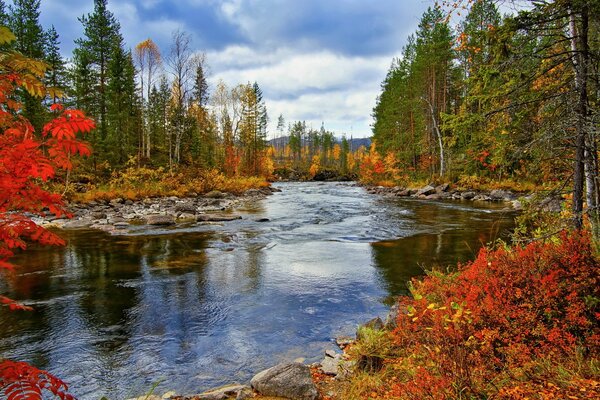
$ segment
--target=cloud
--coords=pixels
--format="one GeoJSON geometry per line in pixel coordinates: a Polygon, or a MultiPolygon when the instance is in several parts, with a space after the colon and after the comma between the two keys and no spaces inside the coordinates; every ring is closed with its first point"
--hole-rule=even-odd
{"type": "MultiPolygon", "coordinates": [[[[420,16],[426,7],[431,5],[430,0],[379,0],[375,2],[360,0],[181,0],[177,1],[157,0],[108,0],[108,7],[119,20],[126,45],[130,48],[149,37],[158,44],[164,57],[169,53],[172,32],[178,28],[191,34],[193,48],[207,53],[210,81],[213,85],[221,78],[229,85],[257,81],[262,88],[273,125],[281,112],[287,120],[304,120],[318,128],[323,120],[328,128],[364,136],[370,133],[371,112],[382,81],[393,57],[398,56],[407,36],[415,30],[420,16]]],[[[75,39],[83,36],[83,28],[77,18],[93,11],[93,2],[88,0],[41,1],[41,21],[44,27],[54,24],[61,36],[63,55],[71,57],[75,39]]]]}
{"type": "Polygon", "coordinates": [[[303,120],[317,128],[324,121],[329,129],[349,133],[354,128],[361,132],[361,136],[368,135],[368,120],[378,92],[380,83],[386,73],[391,59],[387,56],[374,57],[354,56],[347,56],[324,50],[299,54],[290,49],[279,49],[276,54],[258,51],[247,47],[236,46],[219,52],[208,52],[207,57],[209,65],[216,67],[210,81],[214,85],[220,79],[230,86],[248,82],[259,82],[271,119],[271,125],[275,125],[278,114],[283,114],[288,121],[303,120]],[[253,60],[264,60],[259,64],[253,60]]]}
{"type": "Polygon", "coordinates": [[[312,48],[322,48],[346,54],[364,55],[389,53],[413,30],[426,2],[420,0],[402,1],[386,1],[368,2],[361,0],[324,1],[318,0],[289,1],[273,0],[253,1],[249,0],[228,0],[221,4],[220,11],[230,24],[237,27],[256,47],[275,48],[283,44],[305,50],[312,48]]]}

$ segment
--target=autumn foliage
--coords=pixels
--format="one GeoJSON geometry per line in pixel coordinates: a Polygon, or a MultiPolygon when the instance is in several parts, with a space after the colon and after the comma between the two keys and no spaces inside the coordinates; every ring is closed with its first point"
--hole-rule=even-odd
{"type": "Polygon", "coordinates": [[[431,273],[425,279],[413,281],[411,289],[413,296],[399,299],[400,312],[395,330],[389,334],[394,355],[385,359],[384,384],[378,386],[368,397],[396,399],[448,399],[471,398],[516,399],[590,399],[600,395],[599,369],[600,341],[600,262],[593,254],[588,235],[575,233],[564,233],[559,243],[533,243],[523,248],[490,250],[482,250],[476,260],[451,274],[431,273]]]}
{"type": "MultiPolygon", "coordinates": [[[[24,250],[29,242],[53,245],[59,245],[64,243],[60,237],[36,224],[29,216],[43,214],[47,212],[60,216],[68,215],[60,196],[43,189],[42,184],[55,176],[58,170],[70,170],[72,166],[71,158],[76,155],[85,156],[90,154],[90,148],[76,136],[90,132],[94,127],[94,122],[76,110],[63,110],[61,105],[55,104],[49,109],[55,116],[37,135],[32,125],[22,114],[19,94],[25,91],[33,96],[43,97],[54,92],[46,88],[42,82],[47,66],[42,62],[29,59],[16,52],[5,51],[0,54],[0,135],[0,270],[11,270],[15,267],[8,262],[16,249],[24,250]]],[[[67,386],[57,378],[26,363],[0,360],[0,391],[10,400],[41,399],[47,391],[64,400],[74,398],[67,393],[67,386]]],[[[4,296],[0,296],[0,303],[12,310],[29,310],[30,308],[4,296]]],[[[0,27],[0,44],[9,43],[15,37],[4,27],[0,27]]]]}

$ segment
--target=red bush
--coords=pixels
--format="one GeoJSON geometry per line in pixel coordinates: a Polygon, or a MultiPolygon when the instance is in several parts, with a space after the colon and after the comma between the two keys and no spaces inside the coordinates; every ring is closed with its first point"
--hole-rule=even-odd
{"type": "Polygon", "coordinates": [[[564,232],[559,243],[535,243],[517,249],[482,250],[476,260],[460,268],[458,272],[451,274],[432,273],[421,281],[413,281],[413,298],[406,297],[400,300],[400,309],[406,311],[399,315],[393,336],[402,357],[388,361],[402,378],[392,384],[392,392],[402,393],[403,398],[435,398],[444,399],[464,394],[478,396],[494,393],[501,396],[509,392],[497,390],[494,385],[500,373],[510,372],[513,376],[523,373],[537,360],[543,359],[571,357],[578,351],[584,353],[586,357],[597,357],[600,347],[600,271],[598,259],[593,255],[588,235],[564,232]]]}

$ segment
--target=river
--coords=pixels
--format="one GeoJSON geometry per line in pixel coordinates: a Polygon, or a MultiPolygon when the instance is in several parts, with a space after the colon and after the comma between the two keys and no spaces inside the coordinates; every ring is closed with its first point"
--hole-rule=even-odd
{"type": "Polygon", "coordinates": [[[220,224],[197,224],[156,229],[142,226],[121,237],[97,231],[83,230],[61,231],[68,245],[61,248],[33,247],[12,260],[21,266],[16,273],[0,281],[0,292],[36,307],[33,313],[0,312],[0,356],[28,361],[63,378],[80,399],[121,399],[147,392],[156,382],[161,382],[155,392],[197,393],[208,388],[235,381],[246,382],[254,373],[278,362],[304,358],[308,362],[319,361],[325,349],[334,348],[333,337],[353,334],[358,324],[378,315],[384,317],[393,297],[406,293],[406,282],[413,276],[423,275],[423,267],[446,266],[474,258],[482,244],[504,235],[513,226],[514,213],[504,211],[505,205],[390,198],[369,194],[362,188],[350,183],[277,183],[282,192],[237,210],[244,219],[220,224]]]}

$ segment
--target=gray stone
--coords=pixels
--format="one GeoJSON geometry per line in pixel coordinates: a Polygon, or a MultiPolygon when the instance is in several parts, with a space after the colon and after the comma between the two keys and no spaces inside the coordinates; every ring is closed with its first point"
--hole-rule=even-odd
{"type": "Polygon", "coordinates": [[[153,215],[149,215],[145,216],[145,223],[149,225],[171,225],[175,223],[175,218],[171,215],[164,215],[157,214],[153,215]]]}
{"type": "Polygon", "coordinates": [[[64,229],[79,229],[88,227],[91,225],[92,221],[88,219],[81,219],[77,220],[71,220],[65,223],[63,226],[64,229]]]}
{"type": "Polygon", "coordinates": [[[92,212],[91,215],[92,219],[98,220],[101,219],[105,219],[107,216],[108,215],[104,212],[92,212]]]}
{"type": "Polygon", "coordinates": [[[347,336],[340,336],[342,337],[337,337],[335,340],[336,344],[342,349],[343,349],[349,345],[353,344],[355,341],[355,339],[351,337],[347,336]]]}
{"type": "Polygon", "coordinates": [[[340,354],[333,350],[330,349],[325,351],[325,355],[329,357],[334,358],[338,355],[340,354]]]}
{"type": "Polygon", "coordinates": [[[197,216],[196,215],[192,213],[188,213],[184,212],[185,213],[180,213],[177,218],[179,222],[180,221],[195,221],[197,220],[197,216]]]}
{"type": "Polygon", "coordinates": [[[428,195],[425,198],[428,200],[439,200],[441,197],[441,195],[437,193],[432,194],[428,195]]]}
{"type": "Polygon", "coordinates": [[[186,202],[182,203],[176,204],[175,209],[174,207],[175,212],[184,213],[194,214],[197,210],[197,209],[196,205],[190,202],[186,202]]]}
{"type": "Polygon", "coordinates": [[[396,196],[401,197],[407,197],[411,194],[409,190],[403,190],[401,191],[396,193],[396,196]]]}
{"type": "Polygon", "coordinates": [[[384,324],[384,328],[388,330],[392,330],[396,328],[397,324],[397,320],[399,315],[399,305],[397,301],[396,301],[391,307],[386,317],[385,323],[384,324]]]}
{"type": "Polygon", "coordinates": [[[124,200],[121,198],[116,198],[111,200],[110,200],[109,204],[111,205],[109,206],[115,207],[123,203],[124,200]]]}
{"type": "Polygon", "coordinates": [[[246,400],[254,397],[253,394],[254,396],[253,390],[249,387],[247,387],[239,392],[237,395],[235,400],[246,400]]]}
{"type": "Polygon", "coordinates": [[[461,194],[461,198],[464,199],[468,200],[473,199],[476,195],[476,193],[471,191],[466,191],[468,192],[464,192],[461,194]]]}
{"type": "Polygon", "coordinates": [[[446,192],[449,190],[449,184],[445,183],[444,184],[438,185],[435,189],[437,193],[441,193],[446,192]]]}
{"type": "Polygon", "coordinates": [[[251,382],[251,386],[260,393],[266,396],[277,396],[287,398],[293,400],[315,400],[319,398],[319,394],[315,384],[312,379],[309,367],[303,364],[297,363],[282,363],[259,373],[252,378],[251,382]]]}
{"type": "Polygon", "coordinates": [[[245,197],[246,196],[257,196],[263,194],[260,190],[256,189],[249,189],[244,192],[245,197]]]}
{"type": "Polygon", "coordinates": [[[223,222],[237,220],[243,218],[239,215],[231,215],[223,214],[225,215],[213,214],[202,214],[197,216],[197,221],[202,222],[223,222]]]}
{"type": "Polygon", "coordinates": [[[510,201],[514,199],[514,195],[510,192],[505,190],[495,189],[490,192],[490,198],[495,201],[510,201]]]}
{"type": "Polygon", "coordinates": [[[555,213],[561,212],[562,208],[562,199],[558,197],[546,197],[539,203],[539,207],[543,210],[541,211],[555,213]]]}
{"type": "Polygon", "coordinates": [[[429,185],[427,185],[419,190],[416,194],[418,196],[423,195],[427,196],[428,195],[433,194],[437,191],[436,190],[433,186],[429,185]]]}
{"type": "Polygon", "coordinates": [[[522,202],[518,200],[514,200],[513,199],[512,204],[513,209],[518,210],[520,210],[519,211],[523,209],[522,202]]]}
{"type": "Polygon", "coordinates": [[[206,198],[218,199],[222,199],[226,197],[226,194],[222,192],[217,190],[213,190],[203,196],[206,198]]]}
{"type": "Polygon", "coordinates": [[[220,400],[237,399],[239,393],[245,390],[250,388],[247,385],[234,384],[212,389],[202,393],[197,396],[194,396],[194,399],[201,400],[220,400]]]}
{"type": "Polygon", "coordinates": [[[337,376],[339,372],[340,363],[342,362],[342,356],[339,354],[331,350],[325,351],[325,358],[321,362],[320,368],[323,373],[328,375],[337,376]]]}

